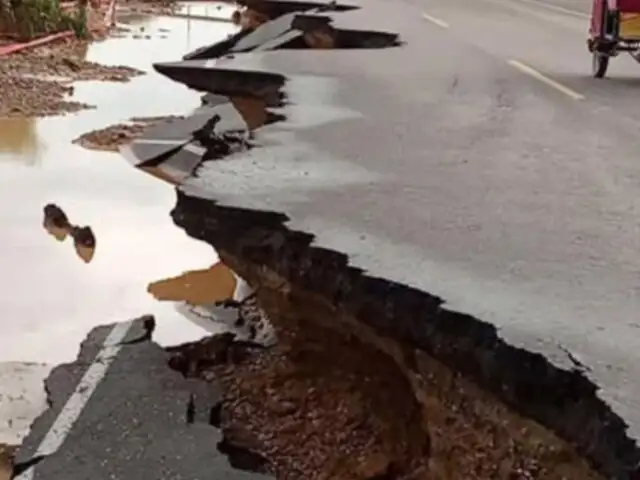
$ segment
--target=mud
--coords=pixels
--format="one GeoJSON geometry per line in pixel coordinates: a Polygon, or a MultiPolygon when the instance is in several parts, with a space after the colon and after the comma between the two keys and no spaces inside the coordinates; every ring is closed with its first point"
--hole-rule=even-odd
{"type": "Polygon", "coordinates": [[[72,101],[67,98],[73,91],[70,82],[82,80],[92,80],[124,82],[144,72],[123,66],[106,66],[84,60],[88,46],[88,42],[73,39],[62,41],[40,47],[24,52],[20,52],[3,57],[0,63],[0,89],[3,93],[0,103],[0,117],[26,116],[25,117],[56,115],[73,112],[90,107],[89,105],[72,101]]]}
{"type": "Polygon", "coordinates": [[[11,480],[13,472],[13,461],[16,448],[15,446],[4,444],[0,444],[0,480],[11,480]]]}
{"type": "Polygon", "coordinates": [[[73,87],[68,82],[55,82],[17,76],[0,76],[0,91],[4,92],[0,100],[0,117],[28,117],[57,115],[61,113],[69,113],[93,107],[87,104],[73,101],[66,99],[73,93],[73,87]]]}
{"type": "Polygon", "coordinates": [[[151,126],[166,120],[182,118],[178,116],[161,116],[159,117],[134,117],[127,123],[123,123],[109,126],[105,128],[91,131],[83,134],[72,142],[88,149],[93,150],[116,152],[124,145],[139,137],[151,126]]]}

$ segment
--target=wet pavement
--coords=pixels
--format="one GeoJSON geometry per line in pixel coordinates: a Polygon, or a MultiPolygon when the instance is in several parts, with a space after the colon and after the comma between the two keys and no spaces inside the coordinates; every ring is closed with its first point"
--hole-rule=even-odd
{"type": "MultiPolygon", "coordinates": [[[[93,326],[132,318],[148,313],[157,315],[158,327],[155,339],[162,344],[173,344],[200,337],[207,331],[184,319],[171,302],[159,303],[146,291],[148,283],[217,262],[217,256],[209,246],[190,239],[173,225],[168,213],[176,201],[173,187],[134,170],[118,154],[90,151],[70,143],[80,134],[137,116],[152,116],[187,113],[186,109],[199,104],[199,94],[178,85],[168,85],[167,80],[152,72],[126,83],[83,82],[75,84],[74,100],[95,104],[97,109],[57,118],[0,120],[0,216],[4,220],[0,236],[0,261],[5,273],[0,294],[0,361],[37,362],[52,365],[73,360],[77,354],[79,343],[93,326]],[[75,224],[91,227],[97,240],[95,255],[88,263],[79,258],[71,241],[59,242],[43,229],[43,207],[50,203],[58,204],[75,224]]],[[[139,16],[121,20],[152,33],[161,32],[168,38],[148,41],[127,37],[111,39],[91,45],[86,59],[108,64],[124,64],[150,72],[151,62],[180,57],[184,52],[223,37],[234,31],[232,25],[164,17],[154,18],[139,16]]]]}

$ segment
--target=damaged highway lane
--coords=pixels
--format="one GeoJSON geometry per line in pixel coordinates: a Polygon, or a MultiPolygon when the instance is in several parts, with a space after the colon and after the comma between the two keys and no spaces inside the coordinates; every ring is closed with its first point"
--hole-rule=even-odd
{"type": "MultiPolygon", "coordinates": [[[[372,0],[351,11],[313,11],[282,18],[263,40],[277,47],[217,56],[156,64],[157,71],[194,89],[229,98],[229,104],[210,107],[209,113],[250,132],[252,147],[206,160],[169,141],[171,126],[161,127],[126,150],[138,166],[154,160],[157,169],[180,178],[173,220],[191,236],[213,245],[223,261],[258,290],[259,303],[271,317],[281,342],[271,354],[287,365],[278,387],[287,393],[287,379],[301,380],[303,372],[313,372],[313,391],[338,382],[329,370],[340,364],[341,377],[356,379],[346,390],[359,392],[378,428],[371,426],[375,441],[361,455],[378,454],[376,474],[395,479],[425,471],[428,478],[636,478],[640,456],[636,441],[640,425],[637,343],[627,323],[637,310],[637,297],[620,295],[635,288],[635,277],[626,277],[627,262],[640,266],[640,258],[629,253],[622,261],[616,246],[633,233],[618,222],[612,231],[609,215],[620,196],[594,196],[594,177],[580,162],[595,162],[596,141],[583,134],[594,129],[616,146],[609,161],[624,162],[631,154],[632,139],[593,120],[590,104],[562,103],[550,92],[456,37],[422,22],[419,10],[372,0]],[[360,49],[341,44],[342,32],[358,32],[360,49]],[[388,405],[403,404],[407,417],[389,419],[388,405]],[[382,48],[367,48],[366,37],[393,39],[382,48]],[[181,152],[160,157],[150,149],[152,144],[181,152]],[[381,386],[390,378],[404,379],[392,389],[381,386]],[[375,370],[351,357],[354,351],[375,370]],[[419,431],[398,427],[421,424],[419,431]],[[188,172],[179,168],[190,157],[188,172]],[[438,47],[446,38],[447,54],[438,47]],[[379,391],[396,392],[385,399],[379,391]]],[[[373,478],[327,454],[324,464],[339,469],[298,473],[293,464],[283,465],[286,448],[262,439],[254,447],[276,463],[277,477],[373,478]]],[[[202,137],[180,142],[203,149],[202,137]]],[[[221,127],[210,135],[219,142],[226,129],[221,127]]],[[[291,433],[297,446],[310,437],[291,433]]],[[[229,425],[233,425],[234,406],[228,406],[229,425]]],[[[345,425],[345,437],[358,433],[345,425]]],[[[267,31],[268,22],[252,32],[267,31]]]]}
{"type": "MultiPolygon", "coordinates": [[[[613,182],[602,185],[601,142],[608,144],[607,165],[623,168],[634,157],[635,139],[606,122],[589,102],[569,102],[455,35],[423,22],[419,6],[370,0],[345,6],[307,2],[251,0],[243,14],[256,20],[249,28],[217,45],[204,46],[183,59],[154,65],[158,72],[204,94],[203,103],[191,116],[157,124],[122,150],[125,157],[138,168],[177,187],[172,220],[190,236],[213,246],[224,263],[256,291],[236,326],[254,325],[256,315],[274,326],[278,341],[268,348],[224,334],[164,351],[147,340],[124,346],[58,452],[40,460],[39,446],[84,369],[65,365],[54,372],[53,408],[36,422],[17,463],[46,478],[95,478],[116,471],[118,478],[199,478],[251,474],[222,468],[248,469],[283,479],[638,479],[640,462],[639,345],[631,323],[640,305],[636,292],[640,257],[629,245],[636,245],[632,199],[613,182]]],[[[80,363],[87,362],[106,333],[99,329],[85,344],[80,363]]]]}

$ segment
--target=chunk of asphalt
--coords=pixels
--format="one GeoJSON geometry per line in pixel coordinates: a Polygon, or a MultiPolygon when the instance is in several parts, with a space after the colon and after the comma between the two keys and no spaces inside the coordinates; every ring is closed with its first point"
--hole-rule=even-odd
{"type": "Polygon", "coordinates": [[[129,162],[138,167],[157,165],[166,162],[170,156],[169,164],[162,167],[169,168],[183,176],[189,175],[201,161],[203,152],[199,153],[198,149],[184,149],[185,145],[193,140],[193,132],[199,129],[214,115],[220,115],[222,119],[218,125],[219,130],[246,129],[246,124],[231,104],[227,103],[211,107],[203,107],[187,118],[164,122],[151,128],[140,138],[121,148],[120,152],[129,162]]]}
{"type": "MultiPolygon", "coordinates": [[[[76,361],[56,367],[46,381],[51,407],[33,423],[31,431],[16,454],[16,464],[24,469],[34,466],[33,480],[111,480],[115,478],[123,480],[155,479],[188,480],[210,478],[238,479],[269,478],[263,475],[234,469],[226,456],[217,450],[216,445],[222,441],[222,433],[205,421],[198,421],[198,412],[204,417],[220,402],[220,391],[212,384],[187,380],[168,367],[168,353],[157,344],[149,342],[121,346],[120,351],[70,430],[59,449],[39,460],[36,455],[37,449],[88,368],[94,361],[112,327],[104,326],[92,330],[82,345],[76,361]],[[196,411],[192,425],[185,422],[185,408],[193,398],[196,411]]],[[[134,322],[124,341],[135,339],[145,332],[143,319],[134,322]]]]}

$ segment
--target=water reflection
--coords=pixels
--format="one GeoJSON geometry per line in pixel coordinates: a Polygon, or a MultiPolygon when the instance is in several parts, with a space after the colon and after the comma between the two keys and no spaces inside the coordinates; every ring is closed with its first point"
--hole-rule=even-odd
{"type": "Polygon", "coordinates": [[[39,139],[37,131],[37,119],[33,118],[0,118],[0,159],[15,160],[20,161],[29,166],[37,165],[39,157],[38,152],[42,145],[39,139]]]}
{"type": "Polygon", "coordinates": [[[63,242],[69,235],[73,239],[75,251],[80,259],[88,264],[93,258],[95,253],[96,243],[95,236],[91,228],[87,226],[81,227],[75,226],[70,223],[67,216],[61,208],[54,204],[47,204],[44,208],[44,216],[43,225],[46,231],[58,241],[63,242]]]}
{"type": "Polygon", "coordinates": [[[256,296],[249,285],[223,262],[217,262],[208,268],[187,271],[180,275],[153,282],[148,285],[148,291],[159,301],[173,302],[177,310],[194,323],[213,333],[230,332],[239,340],[252,341],[267,346],[272,345],[276,340],[275,330],[265,313],[258,306],[256,296]]]}
{"type": "Polygon", "coordinates": [[[0,263],[12,274],[0,284],[0,323],[0,360],[32,361],[53,364],[74,360],[79,344],[90,329],[97,325],[153,314],[159,322],[153,339],[164,345],[194,340],[207,333],[203,328],[185,320],[172,303],[157,301],[145,291],[150,278],[164,278],[178,271],[201,268],[203,258],[212,258],[211,247],[188,237],[173,225],[169,213],[175,204],[175,192],[172,186],[136,171],[116,153],[88,151],[70,142],[87,131],[122,122],[135,116],[185,115],[199,104],[200,95],[153,73],[151,63],[179,57],[188,50],[187,40],[203,45],[225,38],[229,31],[229,24],[191,21],[189,38],[184,19],[162,17],[149,20],[152,30],[166,29],[171,39],[146,41],[129,38],[110,39],[90,45],[86,60],[102,63],[128,65],[151,73],[133,79],[130,83],[80,82],[75,84],[74,100],[96,105],[96,109],[70,115],[19,122],[32,128],[17,133],[31,140],[21,140],[20,145],[35,145],[41,161],[38,169],[26,169],[20,164],[34,159],[28,148],[15,146],[15,133],[9,134],[5,123],[0,128],[3,152],[11,161],[0,162],[0,217],[4,220],[0,235],[0,263]],[[60,244],[43,233],[43,206],[54,202],[68,213],[67,222],[80,228],[72,231],[46,221],[47,232],[67,243],[60,244]],[[90,225],[100,238],[100,251],[96,252],[84,225],[90,225]],[[70,252],[70,238],[75,238],[70,252]]]}

